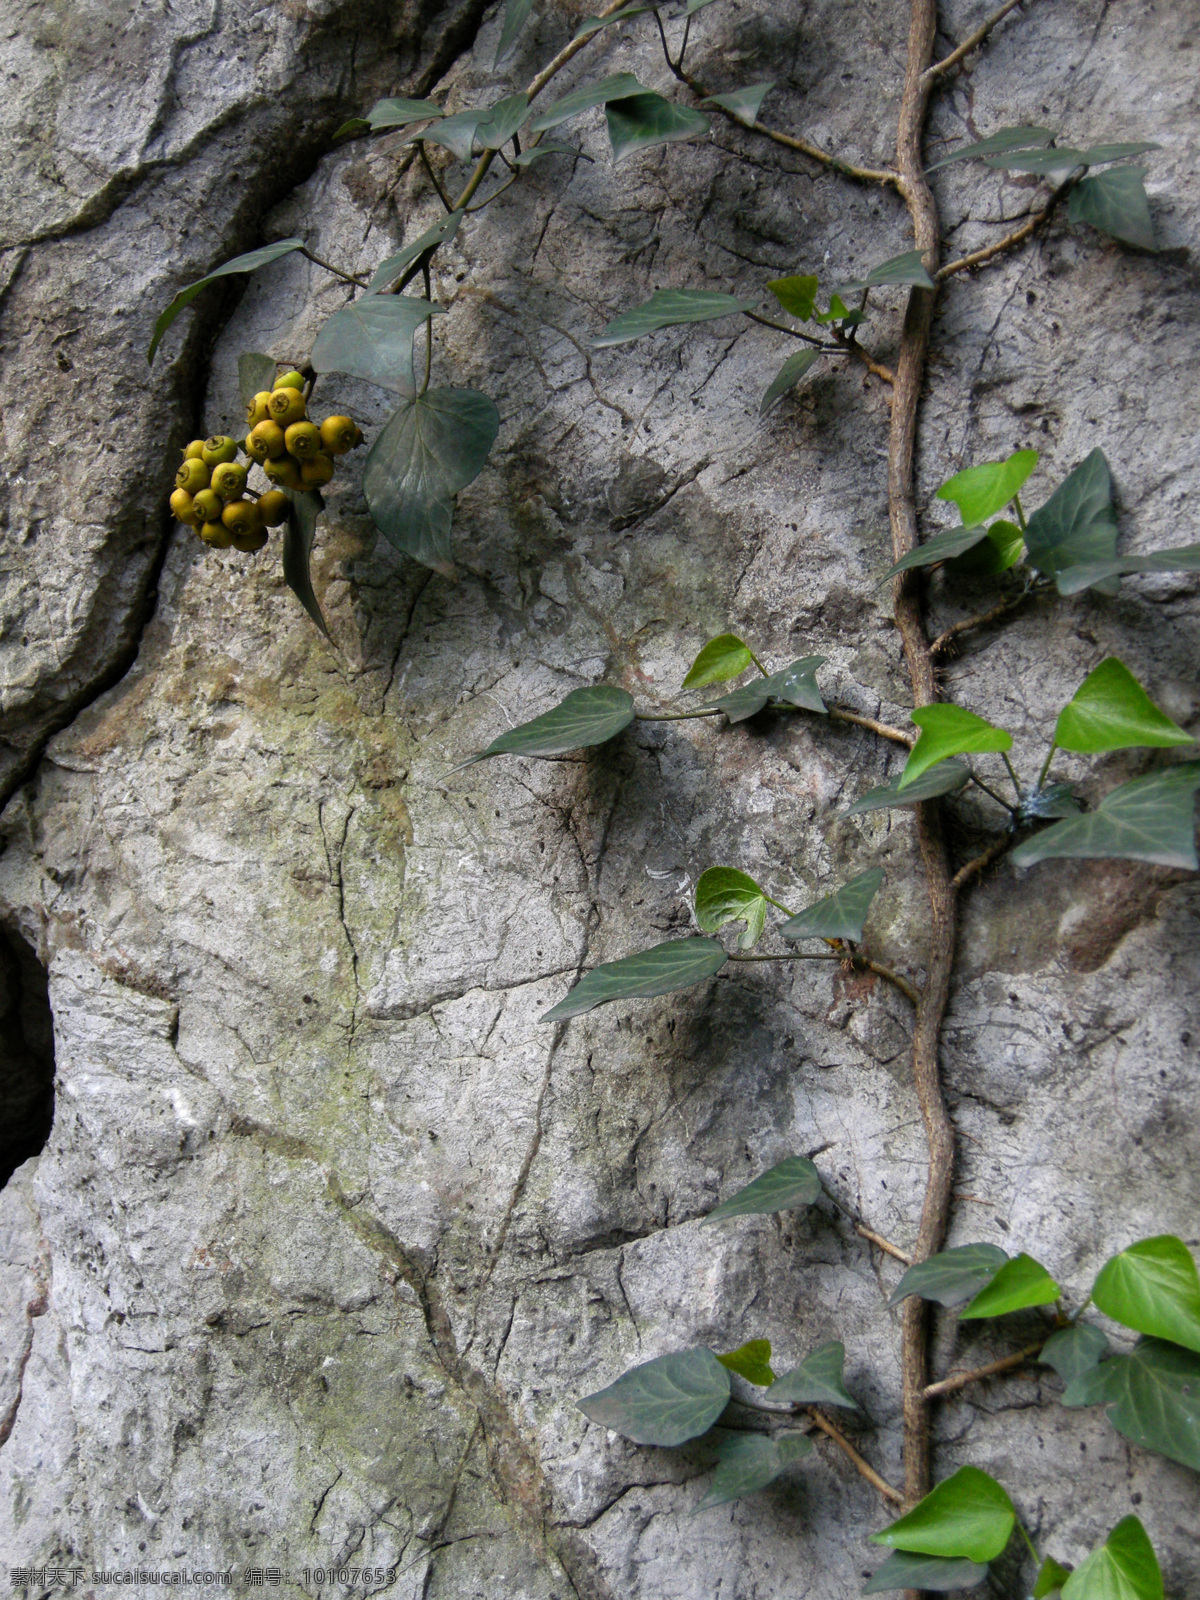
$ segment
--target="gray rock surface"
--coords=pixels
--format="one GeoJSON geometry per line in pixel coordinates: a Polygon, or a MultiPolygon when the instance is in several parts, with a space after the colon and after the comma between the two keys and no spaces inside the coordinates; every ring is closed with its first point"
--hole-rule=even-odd
{"type": "MultiPolygon", "coordinates": [[[[775,663],[819,651],[831,699],[901,722],[908,688],[884,595],[886,398],[858,369],[819,377],[761,423],[757,401],[787,350],[770,330],[723,322],[590,354],[602,322],[665,285],[760,293],[766,277],[812,269],[836,284],[908,246],[901,207],[736,128],[611,165],[599,112],[578,125],[588,162],[547,161],[463,229],[436,265],[435,379],[491,393],[504,421],[490,464],[457,504],[455,584],[399,558],[367,519],[358,457],[332,486],[313,571],[335,643],[322,640],[281,581],[276,550],[212,553],[163,521],[175,446],[237,419],[236,356],[248,349],[299,362],[345,290],[297,256],[180,319],[148,384],[144,352],[155,314],[182,283],[236,249],[299,230],[322,257],[367,270],[439,213],[419,167],[397,182],[398,136],[320,154],[341,116],[443,70],[452,108],[527,77],[570,32],[555,10],[493,75],[498,16],[463,37],[452,14],[341,6],[153,12],[119,41],[76,0],[4,46],[22,77],[2,360],[9,501],[0,657],[9,773],[0,916],[48,968],[58,1070],[53,1135],[0,1195],[0,1549],[11,1564],[286,1570],[289,1589],[319,1593],[315,1567],[396,1569],[357,1586],[403,1596],[737,1600],[858,1594],[886,1508],[831,1446],[760,1496],[695,1516],[711,1454],[640,1449],[585,1422],[574,1400],[663,1350],[769,1336],[784,1367],[826,1339],[844,1339],[860,1449],[890,1478],[900,1477],[898,1317],[882,1307],[899,1274],[831,1207],[702,1229],[704,1212],[786,1152],[813,1153],[835,1194],[901,1245],[914,1237],[925,1155],[906,1059],[910,1010],[895,992],[825,964],[742,970],[670,999],[611,1007],[557,1028],[538,1021],[584,967],[691,928],[690,887],[708,864],[736,864],[797,902],[878,861],[889,873],[870,926],[878,958],[919,977],[925,908],[909,817],[838,818],[846,800],[897,766],[871,735],[801,716],[739,726],[641,723],[593,755],[450,769],[506,728],[602,677],[665,706],[704,639],[732,626],[775,663]]],[[[920,439],[919,487],[928,528],[949,520],[932,490],[958,467],[1030,443],[1043,451],[1034,504],[1095,444],[1112,462],[1128,548],[1186,542],[1200,471],[1190,399],[1198,360],[1195,15],[1186,8],[1041,0],[1026,7],[934,107],[928,148],[1012,121],[1048,121],[1071,141],[1158,138],[1147,177],[1164,251],[1144,256],[1069,227],[942,295],[920,439]]],[[[1003,864],[967,898],[943,1065],[961,1141],[952,1243],[983,1238],[1046,1260],[1077,1304],[1106,1255],[1141,1235],[1172,1230],[1197,1245],[1197,883],[1181,874],[1120,864],[1046,865],[1022,880],[1003,864]]],[[[1039,1542],[1071,1562],[1136,1506],[1177,1600],[1200,1587],[1195,1476],[1057,1403],[1058,1381],[1043,1370],[965,1392],[938,1413],[938,1473],[970,1460],[1005,1481],[1039,1542]]],[[[1105,598],[1035,603],[946,662],[946,692],[1015,731],[1017,767],[1032,772],[1060,704],[1103,655],[1118,653],[1189,730],[1199,729],[1197,579],[1157,576],[1105,598]]],[[[777,77],[763,116],[865,163],[889,159],[907,21],[903,0],[766,9],[728,0],[697,19],[694,69],[716,89],[777,77]]],[[[949,250],[975,249],[1030,205],[1030,184],[962,164],[937,179],[949,250]]],[[[604,35],[561,81],[626,69],[667,90],[652,35],[638,24],[604,35]]],[[[974,1332],[939,1324],[938,1371],[1003,1354],[1040,1326],[1034,1317],[974,1332]]],[[[326,377],[317,392],[374,431],[388,411],[380,391],[326,377]]],[[[883,361],[895,350],[902,296],[884,293],[868,339],[883,361]]],[[[942,19],[957,40],[989,9],[955,0],[942,19]]],[[[1124,753],[1101,761],[1090,794],[1139,769],[1124,753]]],[[[976,605],[931,584],[938,627],[976,605]]]]}

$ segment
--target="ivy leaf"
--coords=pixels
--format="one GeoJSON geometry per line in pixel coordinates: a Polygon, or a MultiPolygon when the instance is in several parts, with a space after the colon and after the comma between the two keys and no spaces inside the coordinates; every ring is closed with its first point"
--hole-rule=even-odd
{"type": "Polygon", "coordinates": [[[911,782],[900,792],[899,783],[902,773],[893,778],[889,783],[870,790],[846,809],[845,816],[860,815],[880,810],[907,806],[958,790],[969,780],[970,772],[965,764],[953,759],[936,763],[922,777],[911,782]]]}
{"type": "Polygon", "coordinates": [[[775,1381],[775,1375],[770,1366],[771,1346],[769,1339],[750,1340],[732,1352],[717,1355],[717,1359],[729,1370],[738,1374],[756,1386],[766,1387],[775,1381]]]}
{"type": "Polygon", "coordinates": [[[825,326],[836,321],[844,328],[856,326],[864,320],[866,314],[860,310],[851,311],[847,308],[839,294],[835,293],[831,295],[829,311],[825,312],[814,312],[814,321],[825,326]]]}
{"type": "Polygon", "coordinates": [[[1024,792],[1018,804],[1018,816],[1021,821],[1040,819],[1061,818],[1081,814],[1082,809],[1069,784],[1051,784],[1040,789],[1024,792]]]}
{"type": "Polygon", "coordinates": [[[748,646],[736,635],[727,633],[718,636],[707,643],[697,655],[683,681],[683,688],[700,687],[711,683],[728,681],[738,676],[753,664],[753,656],[748,646]]]}
{"type": "Polygon", "coordinates": [[[744,921],[745,929],[738,939],[739,949],[752,949],[762,934],[768,900],[760,886],[744,872],[728,867],[714,867],[705,871],[698,880],[695,892],[696,923],[706,932],[714,933],[731,921],[744,921]]]}
{"type": "Polygon", "coordinates": [[[532,8],[532,0],[506,0],[503,26],[493,65],[493,70],[497,69],[514,47],[527,21],[532,8]]]}
{"type": "MultiPolygon", "coordinates": [[[[1097,447],[1072,472],[1044,505],[1029,518],[1025,539],[1029,559],[1037,570],[1051,577],[1067,567],[1113,560],[1118,526],[1113,505],[1111,473],[1102,451],[1097,447]]],[[[1103,592],[1115,593],[1119,583],[1111,578],[1095,585],[1103,592]]]]}
{"type": "Polygon", "coordinates": [[[1017,524],[1002,519],[993,522],[987,531],[987,538],[963,556],[956,558],[953,563],[955,570],[976,577],[995,576],[1008,570],[1018,562],[1024,553],[1024,535],[1017,524]]]}
{"type": "Polygon", "coordinates": [[[283,256],[304,247],[302,239],[293,237],[270,244],[232,259],[181,290],[157,319],[147,355],[148,364],[152,364],[156,352],[165,334],[176,319],[207,285],[223,277],[234,274],[255,271],[274,262],[283,256]]]}
{"type": "Polygon", "coordinates": [[[1108,1260],[1093,1284],[1092,1300],[1099,1310],[1134,1331],[1168,1340],[1200,1352],[1200,1276],[1188,1247],[1176,1236],[1164,1235],[1141,1240],[1108,1260]]]}
{"type": "Polygon", "coordinates": [[[822,656],[812,656],[798,659],[785,668],[767,677],[760,678],[705,706],[722,710],[731,724],[745,720],[765,708],[770,701],[778,701],[824,714],[827,710],[816,685],[815,674],[826,658],[822,656]]]}
{"type": "Polygon", "coordinates": [[[1101,1330],[1090,1324],[1080,1323],[1053,1334],[1043,1346],[1037,1360],[1048,1365],[1069,1385],[1076,1379],[1091,1371],[1110,1355],[1108,1341],[1101,1330]]]}
{"type": "Polygon", "coordinates": [[[614,737],[634,720],[634,703],[628,692],[615,686],[597,685],[573,690],[557,707],[499,736],[483,751],[471,758],[473,763],[502,753],[547,758],[602,744],[614,737]]]}
{"type": "Polygon", "coordinates": [[[1053,740],[1064,751],[1091,754],[1132,747],[1162,747],[1194,743],[1190,736],[1153,704],[1138,681],[1117,657],[1109,657],[1091,672],[1058,717],[1053,740]]]}
{"type": "Polygon", "coordinates": [[[946,758],[960,754],[1007,751],[1012,747],[1012,735],[963,708],[949,704],[935,704],[913,710],[912,720],[922,731],[902,771],[897,787],[903,791],[928,770],[946,758]]]}
{"type": "Polygon", "coordinates": [[[1074,1379],[1063,1394],[1062,1403],[1070,1408],[1105,1402],[1107,1420],[1124,1438],[1200,1472],[1200,1418],[1196,1398],[1200,1390],[1200,1360],[1195,1353],[1165,1340],[1148,1338],[1141,1340],[1130,1354],[1115,1356],[1074,1379]]]}
{"type": "Polygon", "coordinates": [[[576,147],[550,141],[546,141],[526,148],[510,158],[518,167],[528,167],[544,157],[560,154],[566,154],[591,162],[593,158],[585,154],[576,147]]]}
{"type": "Polygon", "coordinates": [[[456,113],[416,135],[417,140],[433,143],[447,148],[459,160],[466,160],[470,157],[478,127],[489,115],[487,108],[474,108],[456,113]]]}
{"type": "Polygon", "coordinates": [[[981,158],[993,153],[1019,149],[1029,150],[1049,145],[1055,136],[1052,130],[1035,126],[1015,126],[1002,129],[985,139],[960,147],[949,155],[932,164],[926,171],[931,172],[950,164],[969,158],[981,158]]]}
{"type": "Polygon", "coordinates": [[[770,80],[753,84],[732,92],[708,96],[701,104],[713,104],[728,111],[740,122],[751,127],[756,120],[763,101],[768,93],[775,85],[775,80],[770,80]]]}
{"type": "Polygon", "coordinates": [[[1016,1523],[1016,1511],[1006,1491],[994,1478],[977,1468],[966,1465],[938,1485],[911,1510],[886,1529],[870,1536],[871,1541],[914,1553],[987,1562],[1003,1553],[1016,1523]]]}
{"type": "Polygon", "coordinates": [[[442,218],[418,238],[381,264],[376,270],[367,286],[367,293],[372,294],[382,290],[402,275],[405,270],[427,250],[453,240],[465,214],[464,210],[455,210],[442,218]]]}
{"type": "Polygon", "coordinates": [[[707,1431],[724,1410],[731,1393],[730,1375],[708,1348],[694,1347],[659,1357],[631,1369],[610,1386],[577,1402],[588,1419],[642,1445],[676,1446],[707,1431]]]}
{"type": "Polygon", "coordinates": [[[415,390],[413,363],[413,335],[434,314],[445,314],[444,309],[427,300],[404,295],[366,295],[335,312],[323,324],[314,341],[310,362],[317,373],[341,372],[411,397],[415,390]]]}
{"type": "Polygon", "coordinates": [[[996,1275],[969,1303],[959,1314],[962,1321],[1000,1316],[1026,1308],[1054,1303],[1062,1293],[1061,1288],[1039,1262],[1022,1252],[1002,1265],[996,1275]]]}
{"type": "Polygon", "coordinates": [[[543,1016],[541,1021],[566,1019],[582,1014],[603,1003],[634,998],[654,998],[704,981],[722,968],[728,960],[727,953],[717,940],[693,937],[665,942],[633,955],[595,967],[586,973],[565,998],[543,1016]]]}
{"type": "Polygon", "coordinates": [[[747,1215],[765,1215],[812,1205],[822,1193],[821,1179],[813,1163],[806,1158],[790,1156],[775,1165],[711,1211],[704,1220],[705,1224],[747,1215]]]}
{"type": "Polygon", "coordinates": [[[1065,819],[1027,839],[1012,852],[1012,865],[1023,868],[1047,859],[1063,858],[1076,859],[1109,858],[1140,860],[1156,864],[1196,869],[1198,863],[1194,842],[1193,797],[1200,784],[1200,762],[1192,761],[1165,768],[1121,785],[1104,798],[1096,811],[1065,819]]]}
{"type": "Polygon", "coordinates": [[[586,17],[573,36],[573,41],[584,39],[599,31],[621,23],[632,17],[645,14],[658,8],[654,5],[638,5],[625,7],[609,16],[603,17],[594,15],[586,17]]]}
{"type": "Polygon", "coordinates": [[[1130,556],[1064,568],[1057,575],[1056,581],[1059,593],[1065,596],[1073,594],[1109,578],[1143,573],[1200,571],[1200,543],[1151,553],[1143,556],[1130,556]]]}
{"type": "Polygon", "coordinates": [[[1052,1558],[1047,1557],[1040,1565],[1031,1594],[1031,1600],[1054,1600],[1058,1597],[1063,1583],[1070,1575],[1072,1569],[1061,1564],[1052,1558]]]}
{"type": "Polygon", "coordinates": [[[888,1306],[893,1307],[912,1294],[947,1307],[957,1306],[971,1299],[994,1278],[1009,1259],[1005,1251],[991,1244],[978,1243],[948,1249],[910,1267],[906,1270],[888,1301],[888,1306]]]}
{"type": "Polygon", "coordinates": [[[832,1341],[819,1347],[803,1360],[798,1367],[776,1380],[767,1391],[766,1399],[797,1404],[829,1404],[851,1409],[858,1409],[857,1403],[846,1389],[843,1380],[845,1349],[841,1341],[832,1341]]]}
{"type": "Polygon", "coordinates": [[[526,94],[518,93],[502,99],[490,108],[483,120],[477,125],[475,136],[484,149],[498,150],[513,137],[527,118],[529,100],[526,94]]]}
{"type": "Polygon", "coordinates": [[[770,280],[766,286],[774,295],[784,310],[801,321],[809,320],[813,315],[818,287],[818,278],[814,275],[803,275],[770,280]]]}
{"type": "Polygon", "coordinates": [[[957,527],[946,530],[917,546],[884,572],[879,581],[884,582],[904,571],[936,564],[962,555],[981,543],[988,536],[989,530],[984,524],[967,527],[957,527]]]}
{"type": "Polygon", "coordinates": [[[1163,148],[1156,142],[1141,141],[1133,142],[1101,144],[1089,147],[1084,152],[1084,156],[1089,166],[1120,160],[1163,148]]]}
{"type": "Polygon", "coordinates": [[[271,390],[274,386],[276,363],[273,358],[260,353],[242,353],[238,359],[239,394],[244,404],[249,406],[257,393],[271,390]]]}
{"type": "Polygon", "coordinates": [[[721,292],[693,290],[656,290],[648,301],[612,320],[592,342],[593,348],[605,348],[629,342],[665,327],[716,319],[752,308],[754,303],[721,292]]]}
{"type": "Polygon", "coordinates": [[[1154,226],[1143,181],[1146,169],[1138,167],[1118,167],[1083,178],[1072,190],[1068,198],[1068,217],[1070,221],[1090,224],[1110,236],[1148,251],[1153,251],[1157,248],[1154,226]]]}
{"type": "Polygon", "coordinates": [[[1104,1544],[1091,1554],[1063,1583],[1062,1600],[1163,1600],[1164,1593],[1162,1575],[1153,1546],[1138,1518],[1129,1514],[1110,1533],[1104,1544]]]}
{"type": "MultiPolygon", "coordinates": [[[[445,113],[433,100],[398,97],[391,97],[379,100],[366,115],[366,121],[371,131],[408,126],[416,122],[434,118],[441,119],[445,113]]],[[[345,130],[340,129],[336,138],[345,130]]]]}
{"type": "Polygon", "coordinates": [[[717,1444],[718,1465],[708,1492],[696,1511],[704,1510],[756,1492],[766,1487],[791,1465],[811,1453],[814,1444],[804,1435],[796,1434],[772,1438],[759,1434],[734,1434],[717,1444]]]}
{"type": "Polygon", "coordinates": [[[1003,509],[1021,489],[1038,464],[1039,454],[1036,450],[1024,449],[1015,452],[1003,461],[982,463],[966,469],[953,476],[937,490],[936,497],[957,504],[963,525],[984,522],[1003,509]]]}
{"type": "Polygon", "coordinates": [[[393,415],[372,446],[366,461],[363,488],[373,520],[393,545],[446,576],[453,575],[449,538],[455,494],[472,482],[483,468],[501,423],[493,401],[470,389],[435,389],[406,402],[393,415]]]}
{"type": "Polygon", "coordinates": [[[946,1559],[897,1551],[890,1555],[862,1590],[863,1596],[901,1589],[941,1593],[976,1587],[988,1574],[989,1566],[964,1559],[946,1559]]]}
{"type": "Polygon", "coordinates": [[[548,130],[577,115],[609,100],[644,94],[646,89],[630,73],[618,73],[576,90],[563,97],[533,119],[529,130],[534,133],[548,130]]]}
{"type": "Polygon", "coordinates": [[[1070,147],[1059,147],[1032,151],[994,154],[984,157],[985,164],[995,169],[1045,175],[1069,171],[1074,168],[1087,165],[1086,152],[1070,147]]]}
{"type": "Polygon", "coordinates": [[[863,936],[863,926],[873,900],[884,880],[884,870],[876,868],[860,873],[832,894],[813,903],[781,926],[779,931],[788,941],[807,938],[840,939],[860,942],[863,936]]]}
{"type": "Polygon", "coordinates": [[[920,251],[913,250],[889,259],[870,270],[865,278],[842,286],[840,290],[841,294],[860,292],[871,288],[895,285],[913,285],[930,289],[936,287],[923,263],[920,251]]]}
{"type": "Polygon", "coordinates": [[[690,139],[710,132],[709,118],[690,108],[676,105],[656,93],[644,92],[625,98],[607,101],[605,107],[608,131],[615,162],[627,155],[665,143],[690,139]]]}
{"type": "Polygon", "coordinates": [[[808,372],[821,356],[822,352],[816,349],[807,349],[795,353],[787,358],[765,392],[760,405],[760,417],[768,414],[785,394],[789,392],[808,372]]]}
{"type": "Polygon", "coordinates": [[[282,544],[282,570],[285,581],[325,637],[331,637],[311,583],[310,561],[317,519],[324,507],[323,497],[317,492],[295,491],[288,494],[292,502],[284,529],[282,544]]]}

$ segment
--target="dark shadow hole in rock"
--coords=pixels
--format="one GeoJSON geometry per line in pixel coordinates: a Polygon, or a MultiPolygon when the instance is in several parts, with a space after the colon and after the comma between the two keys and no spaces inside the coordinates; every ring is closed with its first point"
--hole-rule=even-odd
{"type": "Polygon", "coordinates": [[[12,929],[0,924],[0,1187],[6,1184],[16,1167],[45,1148],[52,1124],[54,1104],[53,1089],[55,1069],[53,1027],[46,972],[28,943],[12,929]]]}

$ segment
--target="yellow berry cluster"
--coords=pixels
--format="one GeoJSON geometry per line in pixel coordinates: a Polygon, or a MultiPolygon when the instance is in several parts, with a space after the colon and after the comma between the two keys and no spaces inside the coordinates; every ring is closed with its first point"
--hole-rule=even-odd
{"type": "Polygon", "coordinates": [[[267,529],[284,523],[291,502],[285,490],[320,489],[334,474],[334,458],[358,446],[364,436],[349,416],[329,416],[319,426],[307,419],[303,375],[292,371],[277,379],[273,390],[257,393],[247,408],[248,433],[241,447],[232,437],[217,435],[187,445],[170,503],[177,521],[194,528],[209,547],[256,551],[268,541],[267,529]],[[252,464],[259,464],[273,487],[262,495],[246,497],[246,488],[250,465],[237,462],[239,447],[252,464]]]}

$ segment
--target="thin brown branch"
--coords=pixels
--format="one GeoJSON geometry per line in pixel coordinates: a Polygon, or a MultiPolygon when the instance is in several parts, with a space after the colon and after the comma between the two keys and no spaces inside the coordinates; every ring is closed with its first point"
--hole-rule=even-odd
{"type": "Polygon", "coordinates": [[[1046,1341],[1042,1340],[1008,1356],[971,1370],[954,1374],[925,1388],[923,1396],[926,1401],[955,1391],[972,1382],[1017,1369],[1039,1354],[1046,1341]]]}
{"type": "Polygon", "coordinates": [[[928,67],[922,75],[922,81],[930,84],[952,69],[972,51],[984,42],[993,29],[1024,0],[1006,0],[1005,4],[990,17],[953,51],[942,60],[928,67]]]}
{"type": "Polygon", "coordinates": [[[882,737],[910,749],[915,741],[913,737],[894,727],[871,718],[837,707],[829,707],[828,714],[831,719],[861,727],[873,732],[882,737]]]}
{"type": "Polygon", "coordinates": [[[912,1265],[912,1259],[911,1255],[897,1247],[884,1237],[875,1232],[859,1221],[854,1222],[855,1231],[861,1236],[895,1259],[906,1265],[912,1265]]]}
{"type": "Polygon", "coordinates": [[[1017,595],[1007,598],[985,612],[962,620],[956,623],[935,638],[929,647],[931,654],[936,654],[943,650],[955,639],[964,633],[989,624],[1019,607],[1028,597],[1032,590],[1027,588],[1017,595]]]}
{"type": "Polygon", "coordinates": [[[452,212],[452,206],[431,163],[423,140],[417,140],[417,150],[427,175],[445,210],[448,214],[452,212]]]}
{"type": "Polygon", "coordinates": [[[751,320],[761,325],[786,334],[832,354],[840,353],[837,347],[818,338],[804,333],[752,311],[747,310],[743,313],[751,320]]]}
{"type": "Polygon", "coordinates": [[[366,287],[366,279],[346,272],[319,257],[305,246],[299,252],[309,261],[334,275],[343,281],[361,287],[366,287]]]}
{"type": "Polygon", "coordinates": [[[893,1504],[900,1506],[904,1504],[904,1496],[889,1484],[868,1463],[835,1424],[814,1407],[808,1407],[806,1413],[809,1419],[839,1447],[860,1473],[877,1491],[893,1504]]]}
{"type": "Polygon", "coordinates": [[[1009,849],[1014,841],[1011,833],[1006,833],[997,840],[978,856],[967,863],[955,874],[951,884],[958,891],[984,870],[1009,849]]]}
{"type": "Polygon", "coordinates": [[[1054,191],[1042,210],[1033,214],[1023,225],[997,242],[951,262],[940,268],[934,275],[935,281],[941,282],[958,273],[976,268],[1027,241],[1047,223],[1065,196],[1078,180],[1077,173],[1072,175],[1054,191]]]}
{"type": "Polygon", "coordinates": [[[853,965],[862,965],[894,986],[915,1006],[920,1006],[922,993],[899,974],[867,956],[857,953],[851,958],[853,965]]]}

